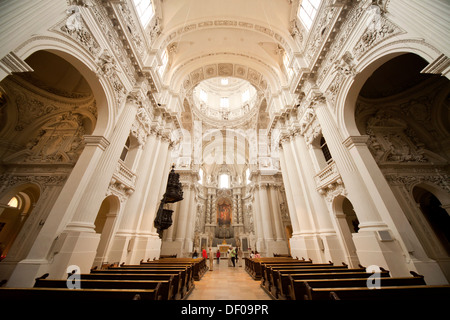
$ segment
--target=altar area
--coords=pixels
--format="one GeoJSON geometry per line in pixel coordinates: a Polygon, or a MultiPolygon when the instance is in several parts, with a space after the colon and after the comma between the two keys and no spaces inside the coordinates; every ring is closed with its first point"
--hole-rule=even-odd
{"type": "Polygon", "coordinates": [[[218,250],[221,254],[221,258],[227,258],[229,249],[238,247],[245,256],[249,256],[251,250],[256,250],[263,255],[271,255],[275,253],[288,253],[289,248],[286,234],[282,232],[290,222],[289,217],[286,210],[280,210],[286,207],[280,205],[286,203],[284,192],[277,186],[282,184],[281,177],[271,178],[270,183],[274,186],[269,192],[267,188],[262,191],[253,184],[245,182],[236,166],[221,165],[210,168],[203,166],[206,179],[199,185],[197,173],[191,170],[176,170],[180,175],[180,181],[183,186],[183,200],[172,206],[174,224],[162,234],[161,254],[168,255],[177,255],[177,257],[190,257],[195,251],[199,253],[205,248],[208,253],[210,247],[215,257],[218,250]],[[256,212],[254,205],[260,209],[260,201],[256,201],[255,192],[261,197],[266,197],[270,207],[277,216],[278,229],[279,233],[276,239],[265,240],[262,236],[257,237],[255,220],[260,219],[262,214],[256,212]],[[230,179],[230,184],[225,187],[219,186],[217,179],[223,175],[227,175],[230,179]]]}

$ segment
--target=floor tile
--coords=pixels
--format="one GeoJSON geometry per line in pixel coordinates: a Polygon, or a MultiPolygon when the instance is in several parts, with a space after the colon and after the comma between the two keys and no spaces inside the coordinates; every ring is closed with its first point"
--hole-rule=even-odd
{"type": "Polygon", "coordinates": [[[228,267],[228,263],[227,260],[221,260],[219,265],[215,260],[214,262],[213,271],[207,271],[200,280],[195,282],[195,288],[186,300],[271,300],[270,296],[260,287],[260,281],[256,281],[246,272],[244,267],[228,267]]]}

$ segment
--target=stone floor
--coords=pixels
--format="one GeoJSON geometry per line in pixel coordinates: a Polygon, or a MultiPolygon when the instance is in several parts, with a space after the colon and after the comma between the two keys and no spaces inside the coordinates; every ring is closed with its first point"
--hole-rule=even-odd
{"type": "Polygon", "coordinates": [[[245,270],[244,266],[228,267],[228,260],[221,260],[218,265],[215,258],[213,267],[213,271],[207,271],[199,281],[195,281],[195,287],[191,294],[188,296],[187,300],[271,300],[270,296],[260,287],[260,281],[253,280],[249,274],[245,270]]]}

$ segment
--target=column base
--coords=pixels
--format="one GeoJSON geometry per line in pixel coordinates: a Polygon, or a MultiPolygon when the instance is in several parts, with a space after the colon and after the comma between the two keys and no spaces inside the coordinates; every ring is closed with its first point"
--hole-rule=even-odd
{"type": "MultiPolygon", "coordinates": [[[[410,266],[408,266],[410,270],[412,270],[423,276],[425,281],[427,285],[447,285],[450,283],[447,279],[449,276],[449,274],[445,275],[445,270],[450,270],[449,265],[450,265],[450,261],[444,266],[440,266],[435,260],[421,261],[415,260],[411,260],[410,266]]],[[[447,271],[448,274],[450,271],[447,271]]]]}
{"type": "Polygon", "coordinates": [[[141,260],[145,261],[150,260],[159,259],[161,252],[161,240],[158,235],[142,235],[136,236],[132,250],[132,254],[129,260],[128,264],[139,264],[141,260]]]}
{"type": "MultiPolygon", "coordinates": [[[[9,279],[5,286],[6,287],[19,287],[26,288],[33,287],[35,283],[35,279],[39,277],[48,272],[49,262],[48,260],[37,260],[25,259],[16,264],[13,265],[14,269],[9,271],[11,272],[8,275],[9,279]]],[[[1,276],[4,276],[3,272],[1,276]]]]}
{"type": "Polygon", "coordinates": [[[287,242],[283,240],[266,240],[265,242],[266,252],[266,256],[268,257],[272,257],[276,254],[289,254],[289,248],[287,242]]]}
{"type": "Polygon", "coordinates": [[[341,265],[343,262],[347,264],[352,267],[357,267],[359,262],[356,256],[356,261],[352,261],[352,259],[346,257],[341,245],[339,239],[336,234],[320,234],[321,245],[321,249],[323,252],[325,262],[331,261],[336,265],[341,265]]]}
{"type": "MultiPolygon", "coordinates": [[[[185,239],[181,240],[176,238],[174,241],[163,241],[161,247],[161,255],[172,255],[176,254],[180,258],[187,258],[191,257],[194,250],[194,242],[190,239],[185,239]]],[[[201,248],[195,248],[199,256],[201,256],[201,248]]]]}
{"type": "Polygon", "coordinates": [[[117,233],[112,242],[112,244],[107,257],[107,261],[109,264],[120,263],[124,262],[128,264],[129,262],[129,258],[131,251],[133,247],[133,243],[134,239],[132,234],[125,234],[117,235],[117,233]]]}
{"type": "Polygon", "coordinates": [[[265,244],[265,240],[263,239],[257,239],[256,242],[256,251],[262,256],[260,257],[267,256],[267,253],[265,244]]]}
{"type": "Polygon", "coordinates": [[[47,259],[24,259],[17,264],[8,281],[8,287],[34,287],[35,279],[49,272],[49,277],[55,279],[67,279],[67,273],[74,271],[81,273],[89,273],[93,265],[101,235],[90,231],[86,232],[76,231],[66,231],[60,234],[53,244],[51,248],[47,259]]]}
{"type": "Polygon", "coordinates": [[[323,249],[322,241],[318,235],[314,234],[302,234],[294,236],[290,239],[291,251],[291,256],[295,258],[308,260],[311,259],[315,263],[326,263],[330,260],[326,260],[323,249]]]}
{"type": "Polygon", "coordinates": [[[391,237],[388,230],[368,231],[363,231],[359,230],[360,232],[352,234],[358,258],[359,258],[360,264],[366,267],[373,265],[384,268],[390,271],[391,276],[398,277],[411,276],[407,266],[404,253],[399,244],[395,239],[391,237]]]}
{"type": "MultiPolygon", "coordinates": [[[[184,249],[183,251],[184,243],[186,241],[180,240],[175,240],[173,241],[164,241],[162,242],[161,251],[161,255],[175,255],[178,257],[184,257],[184,249]]],[[[199,257],[200,255],[201,257],[201,251],[197,251],[199,257]]]]}

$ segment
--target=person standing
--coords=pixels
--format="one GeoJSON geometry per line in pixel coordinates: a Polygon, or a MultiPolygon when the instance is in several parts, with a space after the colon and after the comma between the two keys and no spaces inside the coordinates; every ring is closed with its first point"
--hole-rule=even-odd
{"type": "Polygon", "coordinates": [[[231,251],[230,256],[231,254],[231,261],[234,268],[235,266],[236,252],[234,247],[231,251]]]}
{"type": "Polygon", "coordinates": [[[213,256],[212,249],[210,246],[209,251],[209,259],[210,271],[213,271],[213,263],[214,259],[213,256]]]}
{"type": "Polygon", "coordinates": [[[242,267],[243,255],[243,251],[238,248],[238,259],[239,267],[242,267]]]}
{"type": "Polygon", "coordinates": [[[217,260],[217,264],[221,263],[220,262],[220,252],[221,251],[217,250],[216,255],[217,260]]]}

